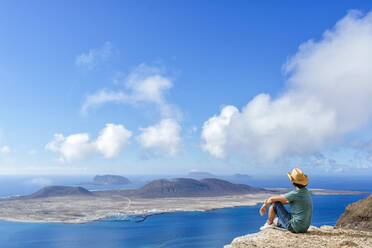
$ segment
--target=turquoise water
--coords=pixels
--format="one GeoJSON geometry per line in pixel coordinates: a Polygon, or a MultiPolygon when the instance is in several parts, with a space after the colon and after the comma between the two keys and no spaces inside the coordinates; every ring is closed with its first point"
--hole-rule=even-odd
{"type": "MultiPolygon", "coordinates": [[[[42,248],[46,247],[59,248],[92,247],[117,248],[191,248],[204,247],[208,248],[219,247],[231,242],[233,238],[249,233],[257,232],[259,228],[265,221],[264,217],[259,216],[258,212],[259,206],[215,210],[207,212],[194,212],[172,213],[151,216],[142,222],[120,221],[104,221],[81,224],[25,223],[17,223],[0,221],[0,247],[9,248],[33,247],[42,248]]],[[[314,208],[313,225],[318,226],[326,224],[333,225],[344,211],[345,207],[350,203],[366,197],[366,195],[358,195],[348,196],[337,195],[333,196],[313,196],[314,208]]]]}

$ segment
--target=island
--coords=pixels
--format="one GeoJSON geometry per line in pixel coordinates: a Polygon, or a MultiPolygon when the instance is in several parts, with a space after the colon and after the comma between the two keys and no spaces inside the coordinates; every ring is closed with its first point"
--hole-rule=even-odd
{"type": "Polygon", "coordinates": [[[197,197],[201,196],[208,197],[232,195],[254,194],[261,193],[270,193],[274,192],[273,190],[255,187],[243,184],[236,184],[223,180],[215,178],[208,178],[199,180],[188,178],[177,178],[173,179],[158,179],[151,182],[138,189],[110,190],[97,192],[97,195],[105,196],[109,195],[118,194],[128,196],[150,198],[179,197],[197,197]]]}
{"type": "Polygon", "coordinates": [[[91,182],[85,182],[79,184],[81,185],[124,185],[129,184],[132,182],[127,178],[122,176],[116,175],[96,175],[93,179],[93,181],[91,182]]]}
{"type": "Polygon", "coordinates": [[[95,184],[106,185],[123,185],[132,183],[130,181],[130,180],[125,177],[117,175],[96,175],[94,178],[94,182],[95,184]]]}
{"type": "MultiPolygon", "coordinates": [[[[170,212],[193,211],[205,211],[222,208],[229,208],[241,206],[253,206],[279,191],[255,187],[243,184],[235,184],[221,179],[211,178],[197,180],[189,178],[176,178],[174,179],[161,179],[155,180],[137,189],[129,189],[90,191],[81,187],[59,186],[48,186],[31,195],[4,199],[0,200],[0,219],[8,221],[82,223],[110,218],[121,220],[134,216],[145,218],[150,215],[170,212]]],[[[359,193],[343,191],[337,193],[359,193]]],[[[332,191],[323,191],[327,192],[332,193],[332,191]]]]}

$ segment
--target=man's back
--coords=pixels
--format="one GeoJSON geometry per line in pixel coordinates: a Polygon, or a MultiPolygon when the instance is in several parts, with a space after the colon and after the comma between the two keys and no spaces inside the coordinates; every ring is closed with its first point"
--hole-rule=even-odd
{"type": "Polygon", "coordinates": [[[287,193],[285,195],[290,204],[290,213],[292,217],[290,221],[292,228],[297,232],[306,232],[310,225],[312,220],[312,214],[313,208],[311,195],[309,191],[305,188],[300,188],[302,189],[297,189],[287,193]]]}

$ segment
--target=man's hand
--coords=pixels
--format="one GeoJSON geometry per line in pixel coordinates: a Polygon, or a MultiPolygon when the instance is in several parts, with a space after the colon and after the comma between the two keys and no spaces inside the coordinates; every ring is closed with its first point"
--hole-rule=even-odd
{"type": "Polygon", "coordinates": [[[278,201],[284,203],[282,204],[287,204],[289,203],[285,196],[283,195],[279,195],[277,196],[273,196],[265,200],[263,205],[262,206],[259,211],[260,215],[262,216],[266,214],[266,210],[267,206],[278,201]]]}

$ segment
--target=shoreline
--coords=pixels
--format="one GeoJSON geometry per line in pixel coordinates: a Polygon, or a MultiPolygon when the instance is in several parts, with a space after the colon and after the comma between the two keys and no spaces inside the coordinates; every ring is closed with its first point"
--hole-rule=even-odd
{"type": "MultiPolygon", "coordinates": [[[[0,216],[0,221],[14,222],[29,223],[48,223],[71,224],[84,224],[92,222],[100,221],[104,221],[111,218],[120,217],[126,217],[123,219],[115,219],[112,221],[132,221],[125,218],[132,217],[139,217],[143,218],[139,221],[134,222],[141,222],[150,217],[156,215],[161,215],[171,213],[196,212],[206,212],[223,209],[242,207],[252,207],[257,205],[269,196],[265,194],[265,196],[259,199],[254,200],[250,198],[250,202],[241,203],[233,204],[225,204],[221,206],[206,207],[204,206],[195,206],[191,208],[179,208],[157,209],[156,208],[150,209],[133,210],[125,213],[115,212],[108,213],[101,215],[87,216],[83,218],[80,218],[68,220],[55,220],[38,219],[20,218],[8,217],[0,216]]],[[[170,199],[168,198],[164,198],[164,202],[170,199]]],[[[221,199],[215,199],[217,203],[221,199]]],[[[184,200],[184,198],[181,199],[177,198],[177,200],[184,200]]],[[[188,197],[194,199],[198,197],[188,197]]],[[[206,196],[201,198],[207,198],[206,196]]],[[[146,199],[149,200],[154,200],[152,199],[146,199]]]]}
{"type": "MultiPolygon", "coordinates": [[[[208,197],[189,197],[167,198],[130,198],[118,195],[109,197],[95,196],[65,196],[34,199],[9,199],[0,201],[0,220],[12,222],[37,223],[53,223],[76,224],[81,224],[113,218],[116,221],[126,221],[126,219],[140,217],[144,220],[149,216],[176,212],[204,212],[228,208],[245,207],[254,206],[262,202],[268,197],[282,192],[275,193],[266,193],[239,195],[208,197]]],[[[335,191],[315,189],[315,195],[345,195],[368,194],[367,192],[335,191]]]]}

